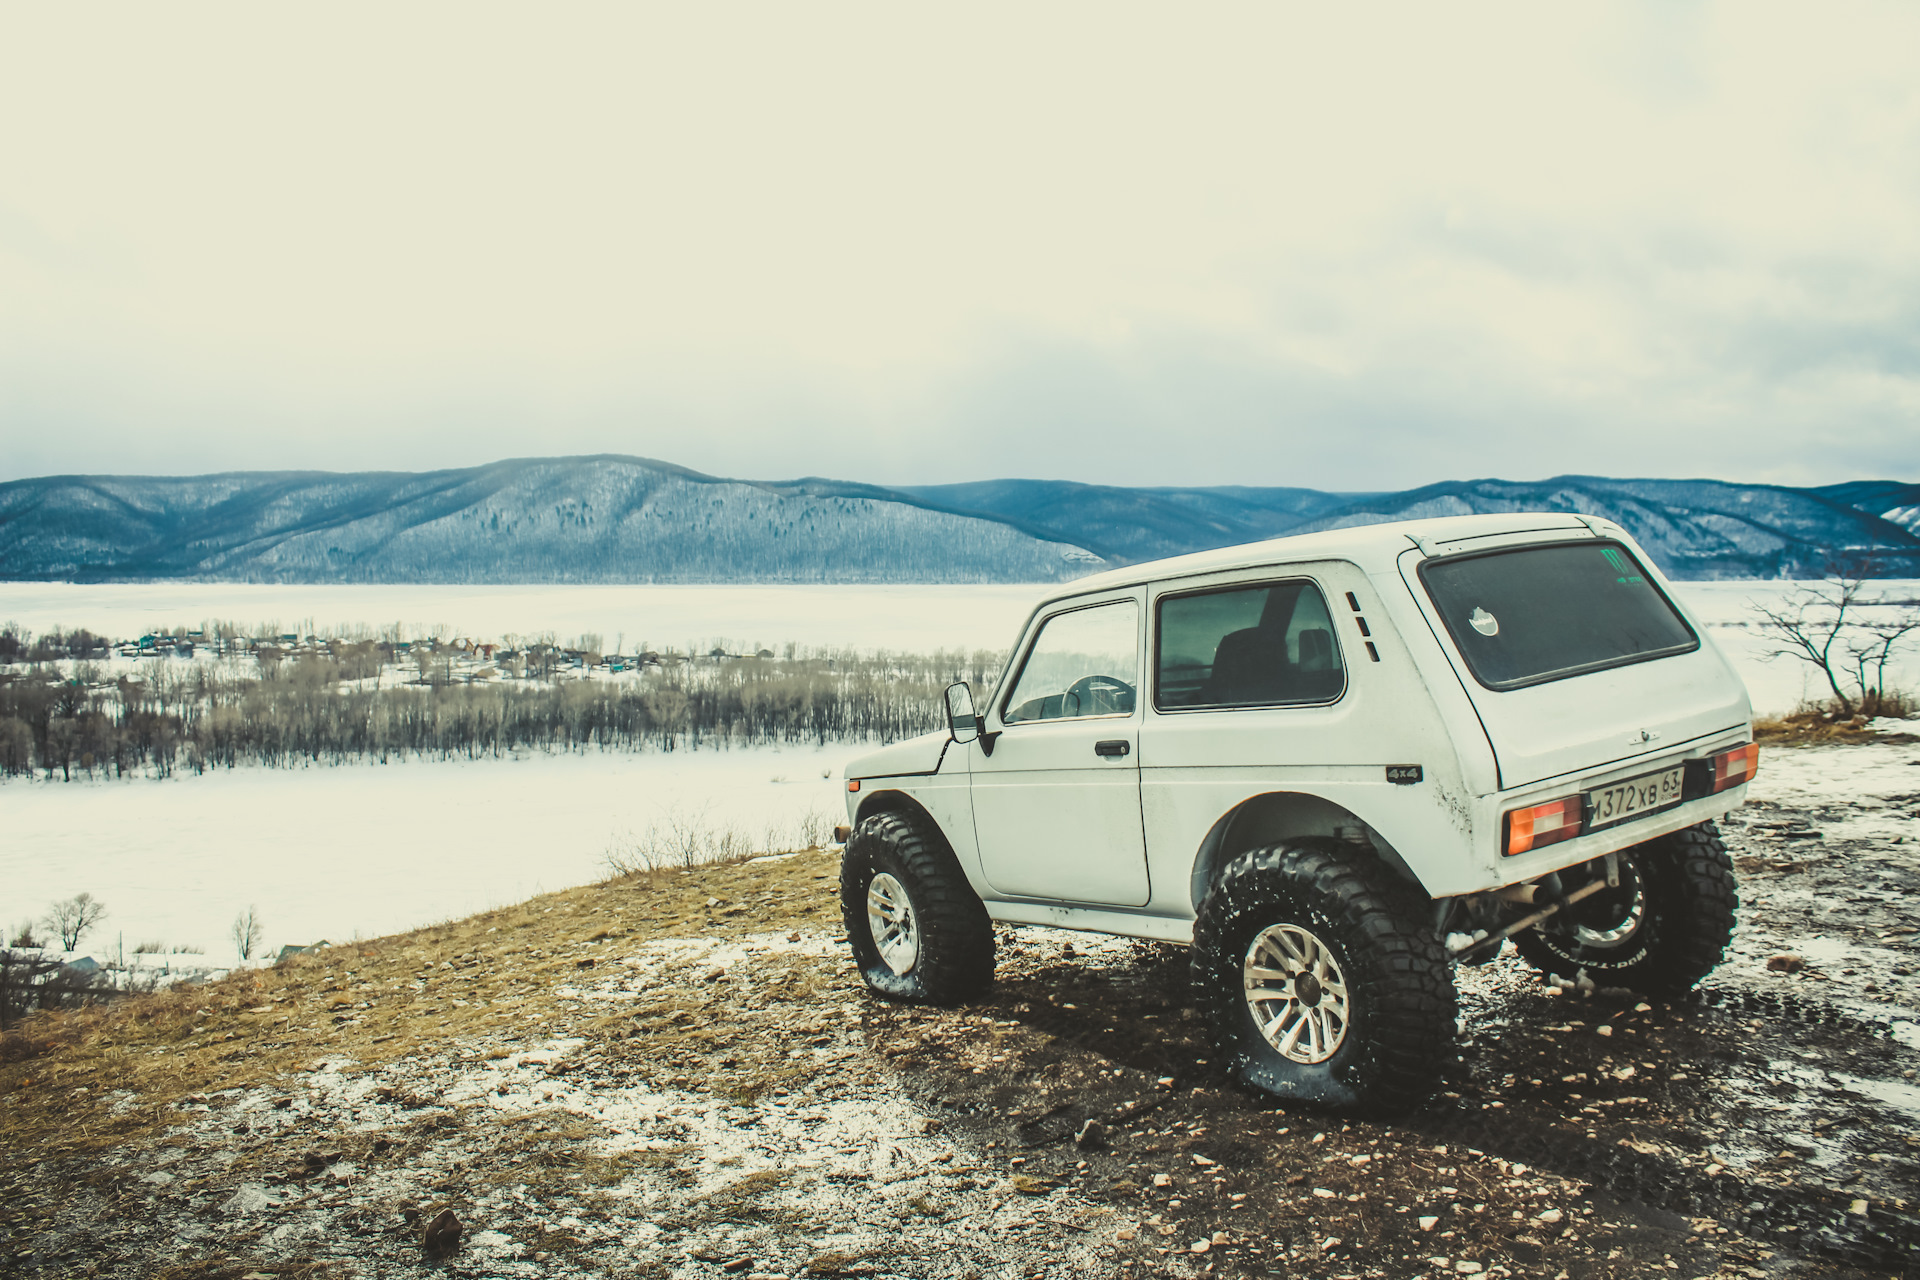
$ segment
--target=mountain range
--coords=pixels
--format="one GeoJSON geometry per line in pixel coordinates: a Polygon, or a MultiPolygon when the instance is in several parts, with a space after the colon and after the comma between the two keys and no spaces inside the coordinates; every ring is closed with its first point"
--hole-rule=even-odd
{"type": "Polygon", "coordinates": [[[1425,516],[1546,509],[1604,515],[1626,527],[1671,577],[1688,578],[1817,577],[1844,563],[1878,576],[1920,576],[1920,485],[1873,479],[1805,489],[1714,481],[1565,476],[1537,482],[1457,480],[1400,492],[1340,493],[1292,487],[1112,487],[1062,481],[1010,480],[889,488],[822,478],[769,482],[719,478],[643,457],[597,456],[514,460],[436,472],[242,472],[192,477],[55,476],[0,483],[0,577],[11,580],[493,583],[562,582],[972,582],[1065,580],[1108,566],[1296,533],[1425,516]]]}

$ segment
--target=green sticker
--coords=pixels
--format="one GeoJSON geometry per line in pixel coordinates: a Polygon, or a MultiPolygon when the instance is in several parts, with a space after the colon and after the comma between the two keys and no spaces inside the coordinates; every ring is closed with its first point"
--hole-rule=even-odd
{"type": "Polygon", "coordinates": [[[1602,548],[1602,553],[1620,576],[1616,577],[1616,583],[1624,585],[1644,582],[1641,576],[1628,574],[1629,566],[1625,558],[1616,548],[1602,548]]]}

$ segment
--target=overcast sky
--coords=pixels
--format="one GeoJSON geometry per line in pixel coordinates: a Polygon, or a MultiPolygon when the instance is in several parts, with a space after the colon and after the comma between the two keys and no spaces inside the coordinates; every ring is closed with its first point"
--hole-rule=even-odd
{"type": "Polygon", "coordinates": [[[1483,475],[1704,475],[1795,484],[1920,475],[1920,10],[1910,5],[1008,5],[60,5],[0,3],[0,479],[52,473],[460,467],[508,456],[611,451],[758,479],[817,474],[889,484],[1031,475],[1123,484],[1277,484],[1371,490],[1483,475]]]}

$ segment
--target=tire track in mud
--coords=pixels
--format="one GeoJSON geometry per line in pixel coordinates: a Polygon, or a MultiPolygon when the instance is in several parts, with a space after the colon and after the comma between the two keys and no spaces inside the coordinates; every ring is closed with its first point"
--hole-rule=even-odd
{"type": "MultiPolygon", "coordinates": [[[[1751,1176],[1707,1150],[1767,1148],[1838,1135],[1841,1127],[1865,1135],[1886,1126],[1859,1118],[1871,1100],[1847,1094],[1847,1083],[1892,1081],[1903,1058],[1889,1040],[1902,1018],[1866,1016],[1817,999],[1717,983],[1657,1009],[1607,993],[1586,999],[1548,994],[1517,966],[1472,998],[1476,1033],[1466,1040],[1443,1095],[1395,1125],[1353,1125],[1239,1091],[1205,1061],[1203,1030],[1187,1010],[1182,957],[1140,947],[1127,956],[1044,958],[1029,943],[994,996],[993,1025],[1026,1033],[1025,1049],[956,1076],[930,1062],[917,1071],[916,1100],[1015,1153],[1078,1155],[1072,1136],[1088,1118],[1119,1132],[1139,1120],[1123,1146],[1131,1160],[1143,1127],[1212,1126],[1218,1137],[1200,1147],[1223,1166],[1259,1177],[1262,1164],[1321,1176],[1304,1159],[1400,1140],[1424,1150],[1462,1149],[1583,1186],[1600,1215],[1642,1225],[1674,1241],[1711,1219],[1715,1249],[1758,1247],[1845,1272],[1912,1274],[1920,1249],[1920,1216],[1911,1209],[1912,1152],[1872,1171],[1895,1194],[1874,1193],[1865,1216],[1855,1210],[1863,1189],[1822,1185],[1807,1167],[1757,1161],[1751,1176]],[[1798,1083],[1791,1110],[1766,1093],[1769,1060],[1814,1051],[1839,1079],[1798,1083]],[[1284,1125],[1325,1144],[1280,1154],[1252,1131],[1284,1125]],[[1662,1063],[1625,1085],[1609,1073],[1638,1058],[1662,1063]],[[1062,1102],[1061,1077],[1077,1068],[1093,1078],[1062,1102]],[[1611,1038],[1562,1034],[1572,1026],[1614,1025],[1611,1038]],[[1548,1080],[1531,1090],[1500,1074],[1529,1072],[1548,1080]],[[1659,1134],[1662,1143],[1636,1142],[1639,1133],[1659,1134]],[[1546,1074],[1569,1071],[1573,1086],[1546,1074]],[[1767,1179],[1806,1176],[1788,1185],[1767,1179]]],[[[1414,1178],[1392,1195],[1412,1200],[1427,1193],[1414,1178]]]]}
{"type": "MultiPolygon", "coordinates": [[[[1863,1214],[1852,1211],[1857,1195],[1823,1187],[1779,1186],[1739,1176],[1728,1168],[1712,1175],[1671,1158],[1612,1141],[1547,1132],[1561,1112],[1537,1116],[1535,1107],[1507,1105],[1498,1110],[1471,1110],[1457,1103],[1443,1109],[1432,1106],[1417,1128],[1437,1140],[1460,1142],[1583,1182],[1621,1202],[1641,1204],[1691,1218],[1710,1218],[1755,1240],[1789,1247],[1807,1255],[1863,1267],[1911,1269],[1920,1257],[1920,1213],[1879,1202],[1863,1214]]],[[[1864,1016],[1824,1001],[1791,993],[1759,991],[1713,982],[1666,1007],[1676,1013],[1687,1009],[1881,1041],[1891,1039],[1899,1019],[1864,1016]]],[[[1596,1005],[1590,1012],[1596,1018],[1607,1013],[1606,1005],[1596,1005]]]]}
{"type": "Polygon", "coordinates": [[[1848,1213],[1853,1196],[1821,1189],[1783,1188],[1741,1179],[1729,1171],[1711,1176],[1664,1157],[1598,1141],[1566,1142],[1563,1135],[1544,1136],[1540,1121],[1509,1108],[1500,1113],[1459,1109],[1423,1115],[1414,1127],[1426,1138],[1465,1145],[1582,1182],[1619,1202],[1643,1205],[1692,1218],[1711,1218],[1756,1240],[1785,1245],[1803,1253],[1857,1266],[1907,1268],[1920,1256],[1920,1214],[1876,1206],[1870,1218],[1848,1213]]]}
{"type": "Polygon", "coordinates": [[[1693,992],[1688,1002],[1726,1011],[1862,1034],[1889,1037],[1893,1035],[1896,1023],[1913,1019],[1864,1017],[1826,1002],[1787,993],[1763,992],[1711,983],[1693,992]]]}

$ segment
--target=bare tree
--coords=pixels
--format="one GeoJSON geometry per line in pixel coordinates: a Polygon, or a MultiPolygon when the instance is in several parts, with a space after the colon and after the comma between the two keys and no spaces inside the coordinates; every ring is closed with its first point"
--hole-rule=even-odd
{"type": "Polygon", "coordinates": [[[1748,607],[1761,618],[1760,626],[1770,639],[1763,659],[1787,657],[1813,665],[1825,679],[1844,719],[1855,715],[1854,702],[1842,685],[1847,653],[1842,637],[1850,623],[1849,615],[1858,605],[1866,582],[1859,577],[1835,576],[1816,586],[1803,587],[1787,597],[1778,607],[1755,602],[1748,607]]]}
{"type": "Polygon", "coordinates": [[[1891,713],[1886,681],[1886,669],[1896,651],[1920,632],[1920,610],[1909,608],[1902,613],[1888,618],[1859,624],[1845,640],[1848,666],[1860,691],[1862,711],[1869,715],[1885,715],[1891,713]]]}
{"type": "Polygon", "coordinates": [[[94,927],[106,915],[105,906],[86,891],[72,898],[53,904],[45,922],[60,939],[63,951],[71,951],[77,949],[80,938],[94,927]]]}
{"type": "Polygon", "coordinates": [[[231,933],[239,959],[244,962],[250,959],[262,940],[263,930],[257,906],[251,905],[236,916],[232,926],[231,933]]]}
{"type": "Polygon", "coordinates": [[[1818,585],[1799,588],[1776,607],[1755,602],[1751,607],[1770,643],[1762,658],[1787,657],[1813,665],[1826,681],[1842,720],[1861,714],[1879,714],[1887,699],[1886,669],[1895,652],[1920,630],[1920,611],[1910,610],[1892,617],[1867,611],[1885,609],[1886,601],[1866,596],[1867,579],[1838,573],[1818,585]]]}

